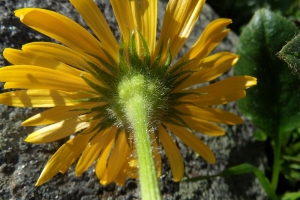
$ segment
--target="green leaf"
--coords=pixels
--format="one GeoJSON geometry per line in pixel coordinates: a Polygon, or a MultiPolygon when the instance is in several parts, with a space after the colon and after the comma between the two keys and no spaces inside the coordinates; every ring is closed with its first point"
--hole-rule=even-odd
{"type": "Polygon", "coordinates": [[[282,200],[298,200],[300,197],[300,191],[296,192],[288,192],[283,195],[281,199],[282,200]]]}
{"type": "Polygon", "coordinates": [[[243,164],[232,167],[227,169],[220,173],[216,175],[208,176],[197,177],[189,179],[185,179],[184,181],[191,182],[193,182],[206,179],[217,177],[225,177],[250,173],[254,173],[260,182],[262,187],[263,187],[268,196],[271,200],[278,200],[278,198],[273,190],[269,181],[266,177],[262,171],[252,165],[247,163],[243,163],[243,164]]]}
{"type": "Polygon", "coordinates": [[[288,65],[292,70],[294,74],[298,75],[299,78],[300,76],[300,34],[299,34],[296,36],[282,48],[280,52],[278,52],[278,56],[288,64],[288,65]]]}
{"type": "Polygon", "coordinates": [[[193,178],[183,180],[189,182],[193,182],[201,180],[204,180],[209,178],[220,177],[218,176],[224,177],[236,175],[245,174],[253,172],[258,169],[252,165],[247,163],[243,163],[243,164],[235,166],[225,170],[222,172],[216,175],[206,176],[201,176],[193,178]]]}
{"type": "Polygon", "coordinates": [[[261,170],[255,170],[254,173],[258,179],[261,185],[264,189],[264,190],[269,198],[272,200],[277,200],[279,199],[276,195],[268,179],[261,170]]]}
{"type": "Polygon", "coordinates": [[[260,130],[256,130],[254,133],[254,138],[258,141],[266,141],[267,139],[267,134],[260,130]]]}
{"type": "Polygon", "coordinates": [[[300,127],[300,80],[292,74],[286,63],[279,59],[276,54],[286,43],[298,33],[297,27],[292,23],[286,19],[265,9],[256,12],[249,24],[245,27],[240,37],[236,52],[241,56],[235,68],[235,75],[248,75],[256,77],[258,80],[257,86],[250,88],[247,92],[247,96],[238,102],[239,109],[258,127],[264,132],[274,139],[280,133],[285,133],[300,127]]]}

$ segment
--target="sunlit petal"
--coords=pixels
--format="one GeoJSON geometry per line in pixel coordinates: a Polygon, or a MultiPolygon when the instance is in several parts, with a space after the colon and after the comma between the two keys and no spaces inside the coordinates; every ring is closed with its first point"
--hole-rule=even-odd
{"type": "Polygon", "coordinates": [[[184,169],[183,160],[181,154],[178,149],[173,140],[167,132],[161,125],[159,128],[159,137],[162,144],[166,152],[171,169],[174,181],[177,182],[181,180],[184,174],[184,169]]]}
{"type": "Polygon", "coordinates": [[[104,131],[96,133],[97,134],[89,143],[86,147],[79,160],[76,166],[76,175],[79,176],[88,169],[91,165],[99,156],[101,151],[112,141],[115,136],[116,132],[116,128],[112,126],[112,128],[105,129],[104,131]]]}
{"type": "Polygon", "coordinates": [[[76,93],[65,92],[61,91],[49,90],[19,90],[17,91],[8,92],[0,94],[0,99],[1,103],[6,105],[18,107],[43,107],[66,106],[74,106],[80,104],[74,100],[85,98],[87,98],[87,95],[76,93]]]}
{"type": "Polygon", "coordinates": [[[96,174],[99,180],[101,180],[101,179],[105,173],[106,171],[107,164],[107,160],[111,151],[112,148],[115,141],[113,138],[109,143],[102,151],[97,162],[96,169],[96,174]]]}
{"type": "Polygon", "coordinates": [[[211,136],[221,136],[225,134],[225,130],[219,126],[211,122],[197,118],[198,117],[185,116],[181,116],[181,117],[185,122],[188,126],[188,127],[194,131],[211,136]]]}
{"type": "Polygon", "coordinates": [[[113,148],[112,153],[110,156],[107,166],[107,168],[103,176],[100,181],[102,183],[100,184],[106,185],[112,182],[116,177],[119,173],[123,166],[118,163],[123,163],[125,162],[130,150],[126,140],[126,135],[124,131],[122,131],[119,135],[118,133],[117,141],[116,141],[114,149],[113,148]]]}
{"type": "Polygon", "coordinates": [[[187,145],[196,152],[208,162],[211,164],[215,163],[216,161],[215,157],[213,153],[206,144],[199,139],[185,128],[174,125],[169,124],[165,124],[167,127],[187,145]]]}
{"type": "Polygon", "coordinates": [[[246,96],[246,91],[242,90],[239,90],[230,92],[226,93],[222,93],[218,92],[206,94],[201,96],[199,96],[193,95],[195,96],[189,95],[184,97],[180,99],[182,101],[180,102],[192,103],[195,105],[200,107],[205,106],[210,106],[222,104],[226,104],[243,98],[246,96]]]}
{"type": "Polygon", "coordinates": [[[37,114],[31,117],[23,122],[22,123],[23,126],[38,126],[50,124],[64,120],[70,118],[83,114],[89,111],[89,109],[95,107],[103,105],[103,103],[100,103],[96,102],[94,103],[82,103],[76,106],[58,106],[47,110],[37,114]]]}
{"type": "Polygon", "coordinates": [[[81,91],[79,90],[88,91],[93,91],[89,85],[80,77],[78,77],[59,71],[47,68],[35,66],[27,65],[14,65],[16,66],[2,67],[0,70],[0,81],[7,82],[12,82],[27,83],[36,85],[36,89],[41,88],[45,88],[45,86],[49,86],[52,89],[56,89],[70,91],[81,91]]]}
{"type": "Polygon", "coordinates": [[[158,3],[157,1],[149,0],[144,0],[140,1],[141,6],[141,10],[142,30],[142,34],[147,42],[148,43],[148,47],[151,55],[153,56],[155,48],[156,40],[157,19],[157,9],[158,3]]]}
{"type": "Polygon", "coordinates": [[[186,114],[186,115],[194,117],[200,119],[215,122],[226,124],[234,125],[242,123],[243,121],[240,117],[232,113],[222,110],[214,108],[206,107],[202,107],[202,108],[192,105],[181,105],[176,107],[176,109],[182,113],[186,114]]]}
{"type": "Polygon", "coordinates": [[[116,19],[117,19],[120,30],[124,38],[126,44],[129,38],[129,34],[130,34],[132,30],[136,30],[134,29],[138,27],[135,27],[134,20],[132,14],[131,6],[130,5],[130,1],[111,0],[110,0],[116,19]]]}
{"type": "Polygon", "coordinates": [[[92,30],[103,45],[104,49],[111,55],[117,55],[118,49],[118,44],[116,40],[109,27],[109,26],[102,13],[97,6],[93,0],[69,0],[72,4],[81,15],[92,30]]]}
{"type": "Polygon", "coordinates": [[[33,8],[23,8],[15,11],[15,15],[20,18],[21,22],[34,29],[42,33],[59,41],[73,49],[82,52],[88,52],[92,54],[96,55],[106,60],[107,59],[105,55],[99,47],[102,47],[101,43],[95,38],[86,30],[78,24],[72,20],[62,15],[55,12],[43,9],[33,8]]]}
{"type": "Polygon", "coordinates": [[[203,51],[203,49],[211,49],[206,51],[209,52],[215,47],[209,47],[211,43],[217,43],[217,44],[222,40],[221,38],[228,33],[228,30],[225,30],[225,33],[223,29],[232,22],[230,19],[221,18],[216,20],[215,20],[207,25],[207,26],[201,35],[198,39],[190,49],[178,62],[181,62],[185,60],[190,60],[196,58],[202,57],[204,56],[200,56],[203,51]]]}
{"type": "Polygon", "coordinates": [[[65,63],[76,68],[84,70],[84,68],[90,68],[84,60],[85,59],[84,55],[77,52],[70,48],[55,43],[47,42],[32,42],[34,43],[29,43],[22,46],[22,50],[26,52],[32,53],[45,57],[65,63]]]}
{"type": "Polygon", "coordinates": [[[53,155],[44,168],[36,184],[36,186],[38,186],[46,182],[51,179],[54,175],[58,173],[58,172],[65,173],[66,171],[81,153],[87,144],[89,139],[92,137],[92,134],[85,134],[83,133],[71,139],[58,149],[54,155],[53,155]]]}
{"type": "Polygon", "coordinates": [[[93,116],[96,114],[87,114],[89,115],[84,115],[66,120],[50,125],[49,125],[34,132],[29,135],[25,140],[27,142],[34,143],[36,144],[50,142],[58,140],[84,129],[87,128],[90,124],[90,123],[86,121],[88,120],[93,116]]]}
{"type": "Polygon", "coordinates": [[[213,80],[217,78],[227,71],[237,62],[238,58],[238,56],[234,54],[227,52],[219,52],[221,53],[214,54],[205,58],[202,60],[200,65],[196,65],[192,63],[184,66],[184,70],[191,70],[196,71],[190,75],[186,81],[185,81],[177,87],[175,91],[180,91],[180,90],[191,86],[194,85],[206,82],[213,80]]]}
{"type": "Polygon", "coordinates": [[[34,53],[24,52],[24,51],[8,48],[6,48],[3,53],[3,57],[4,56],[6,60],[15,65],[33,65],[47,68],[66,73],[70,75],[76,76],[78,77],[83,72],[81,71],[69,66],[64,63],[45,57],[37,55],[34,53]]]}
{"type": "Polygon", "coordinates": [[[209,93],[220,92],[220,94],[228,93],[239,90],[246,89],[255,85],[256,85],[257,81],[257,79],[249,76],[235,76],[217,82],[210,85],[198,88],[193,90],[188,90],[190,91],[205,94],[205,93],[209,93]]]}
{"type": "Polygon", "coordinates": [[[203,7],[205,2],[204,0],[190,1],[174,0],[170,0],[167,6],[166,11],[164,18],[161,32],[156,49],[157,54],[161,45],[167,46],[166,45],[169,39],[170,41],[170,45],[172,52],[173,57],[177,57],[176,56],[189,36],[198,18],[203,7]]]}
{"type": "Polygon", "coordinates": [[[124,185],[128,175],[127,174],[128,170],[127,172],[128,164],[125,162],[124,162],[119,173],[116,177],[114,181],[115,181],[115,182],[118,186],[122,186],[124,185]]]}

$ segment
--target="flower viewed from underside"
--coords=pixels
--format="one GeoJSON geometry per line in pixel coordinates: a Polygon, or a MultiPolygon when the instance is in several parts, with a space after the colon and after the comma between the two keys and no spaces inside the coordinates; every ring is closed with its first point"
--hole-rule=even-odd
{"type": "Polygon", "coordinates": [[[238,56],[228,52],[222,52],[210,55],[211,51],[216,47],[229,32],[225,27],[232,22],[228,19],[218,19],[210,23],[196,42],[180,59],[174,60],[190,34],[204,4],[204,0],[170,0],[167,6],[159,38],[156,42],[157,14],[157,0],[114,0],[110,1],[122,35],[119,43],[114,37],[103,15],[93,0],[69,0],[82,16],[93,32],[94,36],[78,24],[66,17],[53,11],[35,8],[26,8],[15,11],[15,15],[26,25],[60,42],[60,44],[48,42],[35,42],[23,45],[22,50],[6,48],[3,56],[13,65],[0,68],[0,81],[5,82],[4,89],[14,89],[0,95],[0,103],[17,107],[50,108],[22,122],[24,126],[43,126],[38,130],[32,133],[26,138],[27,142],[37,144],[55,141],[73,135],[49,160],[36,184],[41,185],[59,172],[64,173],[77,158],[76,175],[80,176],[96,161],[96,174],[102,184],[106,185],[114,181],[121,186],[128,177],[137,178],[138,161],[135,151],[135,134],[132,128],[131,108],[126,102],[142,101],[147,112],[147,126],[152,142],[154,159],[158,177],[161,169],[160,145],[164,148],[170,164],[174,181],[180,181],[184,174],[183,159],[170,134],[177,137],[209,163],[215,163],[214,153],[193,132],[198,132],[212,136],[223,136],[225,131],[215,123],[234,125],[242,123],[240,117],[226,111],[214,108],[215,105],[223,104],[243,98],[246,94],[244,90],[256,84],[256,79],[248,76],[236,76],[202,87],[190,87],[216,79],[236,63],[238,56]]]}

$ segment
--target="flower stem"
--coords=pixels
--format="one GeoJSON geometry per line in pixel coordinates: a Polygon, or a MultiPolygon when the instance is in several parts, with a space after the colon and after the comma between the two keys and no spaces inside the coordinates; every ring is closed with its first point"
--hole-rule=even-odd
{"type": "Polygon", "coordinates": [[[148,129],[147,108],[147,102],[146,105],[143,96],[138,94],[131,98],[130,101],[127,101],[125,108],[130,122],[132,126],[134,133],[137,154],[138,158],[139,168],[139,175],[142,198],[143,199],[160,200],[161,198],[159,188],[158,181],[155,168],[155,163],[153,158],[153,154],[150,136],[148,129]]]}

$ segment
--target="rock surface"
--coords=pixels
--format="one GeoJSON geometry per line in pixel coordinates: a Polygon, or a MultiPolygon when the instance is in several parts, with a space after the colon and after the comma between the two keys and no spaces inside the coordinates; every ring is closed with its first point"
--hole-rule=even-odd
{"type": "MultiPolygon", "coordinates": [[[[40,145],[29,144],[23,141],[28,134],[33,131],[34,127],[21,127],[21,122],[41,110],[37,109],[30,109],[14,108],[0,105],[0,200],[46,200],[51,199],[60,200],[71,199],[78,200],[115,199],[140,199],[140,195],[137,181],[129,179],[122,188],[112,184],[105,187],[100,185],[92,167],[80,177],[75,177],[74,165],[64,174],[58,174],[50,181],[39,187],[34,186],[37,179],[47,161],[66,140],[40,145]]],[[[252,134],[255,127],[246,119],[244,124],[237,126],[224,126],[228,132],[225,136],[213,138],[198,134],[211,148],[216,153],[217,163],[211,166],[180,142],[177,143],[185,160],[185,176],[190,177],[211,175],[216,174],[229,167],[246,162],[262,168],[266,161],[263,144],[253,140],[252,134]]],[[[217,178],[191,183],[185,182],[173,183],[166,156],[163,156],[163,175],[161,179],[161,191],[164,199],[199,199],[226,200],[236,199],[240,200],[247,199],[267,199],[264,192],[255,176],[251,174],[225,178],[217,178]]],[[[39,7],[56,11],[65,15],[85,26],[84,22],[76,11],[67,0],[46,0],[42,1],[36,0],[0,0],[0,51],[7,47],[20,48],[23,44],[34,41],[50,41],[52,40],[21,24],[13,14],[13,10],[24,7],[39,7]]],[[[218,17],[207,4],[203,10],[199,21],[190,38],[184,47],[183,51],[192,45],[207,24],[218,17]]],[[[115,35],[119,34],[116,21],[107,0],[95,0],[109,22],[115,35]]],[[[229,51],[234,52],[238,37],[234,33],[230,33],[228,37],[222,42],[215,51],[229,51]]],[[[159,24],[161,25],[163,17],[163,11],[168,0],[160,0],[159,24]]],[[[227,110],[239,114],[234,103],[224,106],[227,110]]],[[[0,56],[0,66],[9,65],[0,56]]],[[[221,78],[233,74],[231,70],[221,78]]]]}

